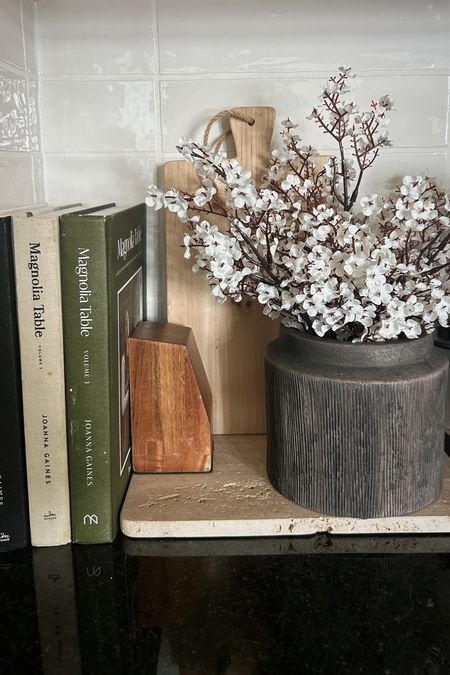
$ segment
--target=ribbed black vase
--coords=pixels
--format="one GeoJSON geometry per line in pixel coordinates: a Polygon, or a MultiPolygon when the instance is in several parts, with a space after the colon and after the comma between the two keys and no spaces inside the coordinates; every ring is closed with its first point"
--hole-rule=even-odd
{"type": "Polygon", "coordinates": [[[265,359],[266,375],[268,475],[275,488],[283,495],[306,508],[332,515],[365,518],[403,515],[423,508],[437,497],[441,491],[444,448],[444,418],[448,362],[444,355],[433,346],[433,336],[381,343],[347,343],[308,336],[297,330],[282,327],[279,338],[268,346],[265,359]]]}

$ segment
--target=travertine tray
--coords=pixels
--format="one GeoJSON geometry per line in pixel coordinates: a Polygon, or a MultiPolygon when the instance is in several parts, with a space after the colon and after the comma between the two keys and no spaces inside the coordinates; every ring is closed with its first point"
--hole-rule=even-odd
{"type": "Polygon", "coordinates": [[[120,517],[122,533],[133,538],[186,538],[287,536],[292,535],[313,535],[317,533],[342,534],[429,534],[450,533],[450,459],[445,459],[444,483],[440,498],[421,511],[403,517],[367,519],[335,517],[313,512],[296,505],[276,492],[267,478],[265,466],[265,436],[243,435],[215,436],[213,472],[206,474],[133,474],[120,517]]]}

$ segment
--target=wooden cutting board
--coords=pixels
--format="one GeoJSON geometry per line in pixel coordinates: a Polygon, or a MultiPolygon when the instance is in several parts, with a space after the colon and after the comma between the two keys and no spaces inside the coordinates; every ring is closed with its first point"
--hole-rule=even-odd
{"type": "MultiPolygon", "coordinates": [[[[211,296],[210,288],[205,277],[192,272],[193,260],[184,259],[184,249],[182,245],[185,227],[174,215],[166,211],[167,320],[171,323],[181,324],[192,328],[211,387],[213,404],[212,429],[215,434],[248,434],[265,433],[264,354],[266,345],[278,336],[279,322],[270,320],[262,314],[262,307],[255,299],[245,298],[238,304],[228,301],[222,305],[211,296]]],[[[256,120],[252,126],[241,120],[231,118],[230,123],[238,161],[247,169],[251,171],[258,186],[270,160],[270,146],[275,120],[275,109],[267,107],[246,107],[236,109],[256,120]]],[[[173,187],[191,192],[199,187],[200,182],[194,169],[185,160],[166,162],[164,176],[165,188],[173,187]]],[[[223,227],[223,219],[210,220],[223,227]]]]}

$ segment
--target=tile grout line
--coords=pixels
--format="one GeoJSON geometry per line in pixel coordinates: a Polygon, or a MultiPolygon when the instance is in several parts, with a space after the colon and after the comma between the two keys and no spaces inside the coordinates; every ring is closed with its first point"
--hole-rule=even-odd
{"type": "MultiPolygon", "coordinates": [[[[96,157],[100,158],[107,157],[115,157],[120,158],[129,157],[138,159],[141,158],[147,158],[156,161],[160,160],[164,161],[168,159],[180,159],[180,155],[174,150],[166,150],[162,149],[153,151],[119,150],[108,150],[104,151],[94,150],[75,150],[47,151],[46,156],[53,158],[64,156],[71,157],[96,157]]],[[[410,155],[448,155],[448,146],[445,144],[433,146],[429,145],[420,146],[414,145],[396,145],[391,148],[386,148],[382,156],[386,158],[405,154],[410,155]]],[[[313,148],[320,154],[330,154],[336,152],[336,148],[317,145],[313,148]]],[[[20,151],[10,151],[0,150],[0,156],[2,153],[17,154],[24,154],[20,151]]]]}
{"type": "Polygon", "coordinates": [[[37,178],[34,158],[32,154],[32,137],[31,118],[30,103],[31,99],[30,90],[30,74],[28,71],[28,67],[27,50],[25,38],[24,15],[24,11],[23,4],[24,0],[20,0],[20,24],[22,44],[22,53],[24,65],[24,74],[26,98],[26,123],[27,143],[28,149],[26,153],[30,160],[31,166],[32,196],[33,203],[37,203],[37,178]]]}
{"type": "Polygon", "coordinates": [[[161,80],[160,73],[160,61],[159,26],[159,17],[158,13],[157,0],[150,0],[152,7],[153,25],[154,47],[154,103],[155,125],[156,147],[156,157],[162,160],[162,154],[163,144],[162,140],[163,136],[162,125],[162,99],[160,87],[161,80]]]}
{"type": "Polygon", "coordinates": [[[36,63],[37,77],[37,107],[38,129],[39,154],[41,162],[41,169],[40,173],[41,179],[41,185],[43,201],[47,204],[48,200],[47,167],[47,158],[44,145],[43,120],[42,111],[43,107],[42,102],[43,101],[42,94],[42,79],[41,70],[39,66],[39,57],[38,50],[39,42],[38,19],[38,11],[36,2],[33,2],[33,18],[34,36],[35,44],[34,44],[36,63]]]}
{"type": "MultiPolygon", "coordinates": [[[[284,71],[261,70],[249,71],[207,71],[200,73],[175,73],[161,72],[159,66],[160,60],[158,52],[156,73],[115,73],[99,75],[91,74],[54,74],[41,76],[43,81],[82,81],[86,80],[97,81],[114,81],[127,80],[148,81],[157,80],[175,82],[183,82],[211,80],[244,80],[248,79],[277,80],[307,79],[313,81],[320,81],[329,75],[329,70],[319,71],[300,70],[284,71]]],[[[450,68],[435,69],[426,68],[422,69],[409,70],[393,69],[369,70],[362,69],[358,71],[357,79],[383,77],[445,77],[450,75],[450,68]]],[[[158,51],[159,49],[159,40],[155,32],[155,41],[158,41],[158,51]]]]}
{"type": "MultiPolygon", "coordinates": [[[[163,121],[160,60],[159,19],[158,0],[150,0],[152,5],[154,52],[154,104],[156,147],[156,182],[160,184],[162,177],[162,168],[164,163],[163,140],[163,121]]],[[[154,319],[165,320],[166,289],[165,284],[165,243],[162,213],[153,213],[154,223],[151,228],[155,235],[154,242],[158,249],[156,278],[151,279],[147,272],[147,302],[150,297],[156,298],[156,308],[153,308],[154,319]]]]}

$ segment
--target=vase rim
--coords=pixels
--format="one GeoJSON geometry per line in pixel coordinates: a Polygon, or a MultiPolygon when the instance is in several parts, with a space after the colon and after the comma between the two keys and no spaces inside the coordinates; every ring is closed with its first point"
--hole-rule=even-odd
{"type": "Polygon", "coordinates": [[[332,365],[368,367],[389,367],[414,363],[430,356],[433,349],[433,334],[426,334],[414,339],[387,340],[382,342],[344,342],[307,334],[296,328],[289,328],[282,325],[280,329],[280,340],[288,346],[301,352],[302,357],[309,361],[318,361],[332,365]]]}

